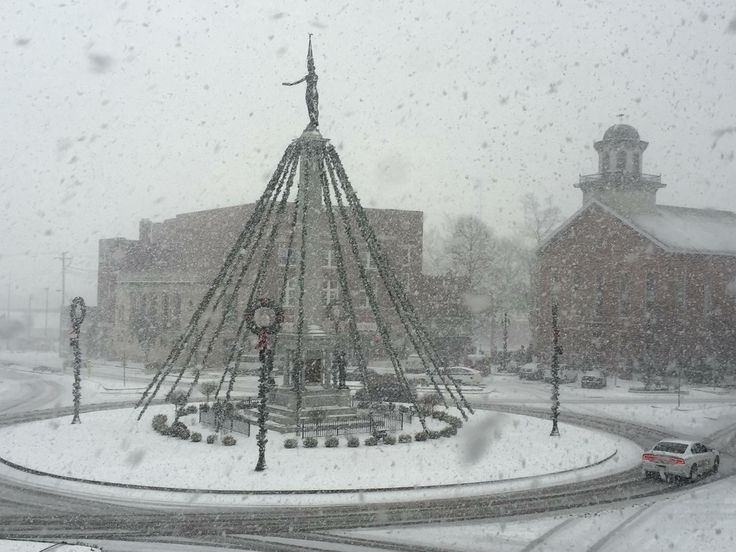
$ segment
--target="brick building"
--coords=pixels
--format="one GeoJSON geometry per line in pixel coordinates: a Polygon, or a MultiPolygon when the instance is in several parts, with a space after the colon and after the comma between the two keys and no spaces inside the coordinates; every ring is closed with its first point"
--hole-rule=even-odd
{"type": "Polygon", "coordinates": [[[536,352],[544,359],[551,349],[551,305],[556,302],[560,308],[560,326],[565,362],[580,367],[600,367],[611,371],[626,367],[669,374],[679,364],[687,371],[706,373],[733,373],[736,362],[736,212],[657,205],[655,192],[664,186],[660,177],[642,173],[642,155],[648,144],[640,140],[638,132],[628,125],[613,125],[594,146],[599,155],[599,173],[581,177],[577,187],[583,191],[583,206],[548,237],[537,251],[538,262],[533,284],[534,296],[531,318],[536,352]]]}
{"type": "MultiPolygon", "coordinates": [[[[153,323],[154,339],[148,355],[150,359],[162,359],[180,334],[253,210],[253,203],[237,206],[182,214],[162,222],[140,221],[139,240],[119,238],[99,240],[98,298],[106,357],[144,359],[143,345],[133,329],[141,315],[153,323]]],[[[462,281],[438,282],[422,273],[423,212],[367,208],[367,216],[393,269],[410,295],[443,353],[456,361],[469,352],[471,333],[469,315],[462,305],[462,281]]],[[[383,353],[365,293],[359,289],[356,266],[352,263],[346,266],[353,291],[352,297],[358,319],[358,328],[372,357],[380,357],[383,353]]],[[[323,245],[322,300],[325,306],[337,299],[338,289],[337,269],[332,251],[326,221],[321,222],[322,233],[317,237],[323,245]]],[[[296,300],[296,263],[292,262],[293,277],[286,288],[284,332],[293,331],[296,300]]],[[[289,233],[285,227],[278,235],[272,270],[284,265],[289,233]]],[[[360,253],[372,279],[378,282],[378,273],[366,250],[360,253]]],[[[377,285],[378,298],[386,313],[392,312],[385,289],[377,285]]],[[[267,285],[269,296],[278,297],[278,282],[273,278],[267,285]]],[[[397,340],[401,341],[402,332],[397,320],[391,319],[397,340]]],[[[241,313],[247,300],[245,291],[238,299],[238,308],[241,313]]],[[[331,327],[331,322],[325,319],[324,326],[331,327]]],[[[234,333],[235,321],[228,330],[234,333]]],[[[288,211],[284,220],[292,219],[288,211]]]]}

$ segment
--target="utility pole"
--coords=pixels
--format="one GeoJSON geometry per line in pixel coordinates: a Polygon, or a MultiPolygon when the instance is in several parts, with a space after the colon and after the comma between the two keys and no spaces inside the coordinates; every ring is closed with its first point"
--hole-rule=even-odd
{"type": "Polygon", "coordinates": [[[507,371],[508,363],[508,331],[509,321],[508,314],[504,311],[503,318],[503,344],[502,371],[505,372],[507,371]]]}
{"type": "Polygon", "coordinates": [[[71,261],[71,257],[68,257],[68,252],[62,252],[60,257],[56,257],[57,260],[61,260],[62,265],[62,269],[61,273],[62,277],[61,294],[60,320],[59,337],[59,350],[60,356],[64,356],[63,353],[64,349],[63,345],[64,339],[64,329],[65,325],[64,320],[64,314],[66,311],[65,296],[66,298],[66,271],[71,261]]]}
{"type": "Polygon", "coordinates": [[[44,328],[44,339],[48,338],[47,337],[48,325],[48,307],[49,289],[47,286],[45,289],[44,287],[45,293],[45,305],[44,328]]]}

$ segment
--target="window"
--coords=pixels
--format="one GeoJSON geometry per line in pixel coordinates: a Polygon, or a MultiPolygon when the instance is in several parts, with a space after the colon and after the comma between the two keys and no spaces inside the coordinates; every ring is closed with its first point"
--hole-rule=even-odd
{"type": "Polygon", "coordinates": [[[169,323],[170,314],[169,307],[169,298],[168,294],[163,294],[162,299],[162,321],[165,327],[167,327],[169,323]]]}
{"type": "Polygon", "coordinates": [[[365,255],[365,266],[366,270],[376,270],[376,266],[373,262],[370,252],[366,252],[365,255]]]}
{"type": "Polygon", "coordinates": [[[687,310],[687,275],[683,273],[680,277],[676,285],[676,306],[680,314],[686,314],[687,310]]]}
{"type": "Polygon", "coordinates": [[[298,299],[296,279],[292,278],[287,281],[285,290],[284,301],[284,306],[289,307],[295,306],[298,299]]]}
{"type": "Polygon", "coordinates": [[[359,291],[355,293],[355,298],[354,303],[357,308],[361,309],[365,309],[370,308],[370,304],[367,293],[363,290],[359,290],[359,291]]]}
{"type": "Polygon", "coordinates": [[[332,302],[338,298],[338,287],[336,283],[329,279],[324,282],[323,287],[323,295],[324,305],[328,305],[332,302]]]}
{"type": "Polygon", "coordinates": [[[712,301],[712,289],[710,281],[705,281],[703,288],[703,316],[709,316],[712,312],[713,308],[712,301]]]}
{"type": "Polygon", "coordinates": [[[634,153],[633,152],[632,157],[633,173],[639,175],[641,172],[641,154],[639,153],[634,153]]]}
{"type": "Polygon", "coordinates": [[[174,297],[173,308],[173,312],[172,323],[173,327],[177,328],[180,327],[181,315],[181,296],[177,293],[174,297]]]}
{"type": "Polygon", "coordinates": [[[616,170],[622,172],[625,170],[626,166],[626,152],[624,151],[618,151],[616,155],[616,170]]]}
{"type": "Polygon", "coordinates": [[[604,303],[604,281],[603,274],[598,274],[596,278],[596,284],[594,306],[594,314],[597,318],[603,315],[604,303]]]}
{"type": "Polygon", "coordinates": [[[618,300],[618,312],[619,316],[628,316],[630,313],[630,288],[628,275],[623,275],[619,281],[618,300]]]}
{"type": "Polygon", "coordinates": [[[278,258],[279,266],[286,266],[288,257],[291,256],[289,261],[291,265],[294,261],[293,256],[293,250],[291,250],[285,245],[280,245],[278,251],[278,258]]]}
{"type": "Polygon", "coordinates": [[[647,272],[645,280],[644,301],[644,307],[645,315],[650,315],[654,309],[656,297],[656,281],[655,274],[651,272],[647,272]]]}
{"type": "Polygon", "coordinates": [[[334,254],[333,250],[329,249],[325,251],[325,254],[324,263],[323,267],[326,268],[336,268],[334,254]]]}
{"type": "Polygon", "coordinates": [[[414,246],[410,245],[405,246],[406,251],[405,264],[406,265],[411,265],[413,257],[413,252],[414,246]]]}

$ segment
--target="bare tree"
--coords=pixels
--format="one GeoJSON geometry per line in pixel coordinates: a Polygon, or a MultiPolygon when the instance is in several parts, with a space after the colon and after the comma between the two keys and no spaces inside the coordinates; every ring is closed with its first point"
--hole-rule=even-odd
{"type": "Polygon", "coordinates": [[[546,235],[562,221],[562,215],[559,207],[554,204],[552,195],[547,196],[544,201],[540,201],[534,193],[528,193],[521,199],[524,221],[523,231],[525,236],[534,240],[537,246],[541,244],[546,235]]]}
{"type": "Polygon", "coordinates": [[[451,224],[449,236],[445,244],[445,254],[451,273],[468,279],[471,289],[475,291],[483,291],[492,274],[494,266],[493,262],[497,240],[489,226],[479,219],[471,215],[464,215],[455,219],[451,224]]]}

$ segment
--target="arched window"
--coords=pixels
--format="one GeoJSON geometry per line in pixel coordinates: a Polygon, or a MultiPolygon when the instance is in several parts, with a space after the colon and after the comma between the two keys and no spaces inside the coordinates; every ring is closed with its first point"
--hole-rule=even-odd
{"type": "Polygon", "coordinates": [[[639,153],[633,153],[632,156],[633,173],[637,175],[641,174],[641,154],[639,153]]]}
{"type": "Polygon", "coordinates": [[[626,152],[622,150],[617,152],[616,157],[616,170],[621,172],[625,171],[626,165],[626,152]]]}

